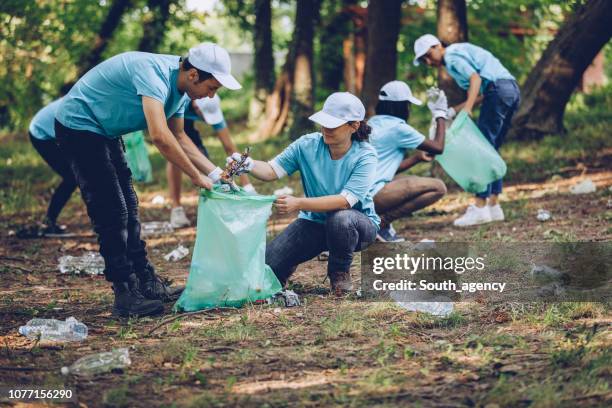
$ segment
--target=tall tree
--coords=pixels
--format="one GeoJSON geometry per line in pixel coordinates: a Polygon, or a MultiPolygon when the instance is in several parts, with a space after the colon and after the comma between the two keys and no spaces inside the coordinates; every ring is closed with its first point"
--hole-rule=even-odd
{"type": "Polygon", "coordinates": [[[314,84],[313,53],[314,31],[319,19],[320,11],[320,0],[297,0],[294,37],[294,50],[293,93],[291,101],[291,108],[292,124],[290,130],[290,138],[295,139],[302,135],[304,131],[312,128],[312,123],[307,119],[314,112],[314,84]]]}
{"type": "Polygon", "coordinates": [[[582,5],[577,7],[575,11],[560,28],[555,37],[549,44],[538,62],[529,75],[522,88],[522,102],[514,119],[510,137],[525,139],[537,138],[547,134],[564,132],[563,118],[567,102],[579,83],[584,72],[605,44],[610,40],[612,33],[612,0],[589,0],[582,5]]]}
{"type": "MultiPolygon", "coordinates": [[[[438,0],[437,9],[437,36],[444,43],[449,44],[468,41],[468,34],[466,0],[438,0]]],[[[439,87],[445,91],[450,105],[455,105],[461,102],[465,99],[465,92],[454,81],[443,67],[440,67],[438,73],[438,81],[439,87]]]]}
{"type": "Polygon", "coordinates": [[[121,22],[122,17],[133,5],[133,0],[114,0],[104,21],[99,30],[93,45],[90,51],[82,56],[77,64],[78,68],[77,78],[79,78],[96,65],[101,62],[103,53],[107,47],[110,40],[121,22]]]}
{"type": "Polygon", "coordinates": [[[149,10],[145,17],[143,25],[143,34],[137,49],[146,52],[157,52],[160,45],[163,41],[166,30],[166,24],[170,16],[170,5],[177,0],[148,0],[147,5],[149,10]]]}
{"type": "Polygon", "coordinates": [[[251,122],[257,121],[263,112],[267,98],[274,88],[275,76],[275,65],[273,51],[272,32],[271,27],[272,17],[271,0],[255,0],[254,4],[255,22],[253,29],[254,57],[255,91],[255,97],[252,99],[249,111],[249,117],[251,122]]]}
{"type": "Polygon", "coordinates": [[[386,83],[396,78],[397,62],[397,44],[401,23],[401,10],[402,0],[370,0],[368,7],[368,15],[367,20],[368,34],[367,53],[362,98],[368,113],[373,115],[380,87],[386,83]]]}

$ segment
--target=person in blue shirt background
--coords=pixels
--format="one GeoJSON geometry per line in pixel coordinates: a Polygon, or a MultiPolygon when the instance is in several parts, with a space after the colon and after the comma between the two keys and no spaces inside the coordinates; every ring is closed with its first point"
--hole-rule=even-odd
{"type": "MultiPolygon", "coordinates": [[[[211,125],[222,144],[226,153],[230,155],[237,150],[236,146],[231,137],[221,107],[221,101],[218,94],[211,98],[206,97],[199,99],[186,101],[184,121],[184,129],[186,134],[205,156],[209,157],[208,152],[202,141],[201,137],[198,131],[195,127],[195,121],[203,121],[211,125]]],[[[172,205],[170,221],[173,228],[181,228],[190,226],[191,223],[187,217],[184,209],[181,205],[181,180],[182,174],[181,169],[168,161],[166,168],[166,172],[168,183],[168,189],[172,205]]],[[[246,191],[252,193],[256,192],[247,175],[242,173],[239,178],[239,182],[246,191]]]]}
{"type": "MultiPolygon", "coordinates": [[[[429,66],[438,67],[443,66],[460,87],[467,91],[467,100],[450,110],[450,118],[458,111],[464,110],[471,116],[473,107],[479,100],[479,94],[482,94],[482,104],[477,125],[483,134],[498,151],[510,127],[512,118],[520,103],[520,92],[516,80],[494,55],[482,48],[469,43],[456,43],[445,47],[434,35],[426,34],[417,39],[414,45],[415,55],[414,64],[424,63],[429,66]]],[[[475,205],[470,205],[464,215],[454,221],[454,225],[463,227],[495,221],[504,221],[504,214],[497,198],[502,191],[502,179],[492,182],[485,191],[476,195],[475,205]]]]}
{"type": "Polygon", "coordinates": [[[55,114],[63,98],[59,98],[38,111],[32,119],[29,126],[29,137],[33,146],[43,159],[62,179],[60,183],[55,189],[52,195],[43,224],[42,234],[47,237],[62,236],[66,235],[65,227],[57,224],[58,217],[64,207],[77,187],[77,184],[69,162],[60,151],[56,143],[54,126],[55,114]]]}
{"type": "Polygon", "coordinates": [[[430,140],[408,124],[411,104],[422,105],[421,101],[414,97],[408,85],[401,81],[391,81],[383,86],[379,93],[379,100],[376,106],[376,114],[367,121],[372,130],[370,142],[377,152],[378,160],[375,183],[372,192],[377,213],[381,219],[381,226],[376,239],[385,242],[396,242],[404,240],[397,236],[391,225],[394,220],[411,215],[415,211],[423,208],[439,200],[446,192],[446,186],[440,179],[415,176],[395,177],[400,173],[423,161],[428,162],[434,158],[429,154],[440,154],[444,151],[445,137],[445,119],[447,115],[447,104],[446,97],[442,92],[437,100],[428,104],[437,125],[434,139],[430,140]],[[419,149],[415,155],[405,157],[406,151],[419,149]]]}
{"type": "Polygon", "coordinates": [[[79,79],[59,105],[55,118],[55,133],[60,150],[70,162],[97,236],[105,266],[104,272],[106,279],[112,283],[114,294],[113,314],[120,316],[143,316],[163,313],[163,303],[175,300],[182,289],[169,287],[155,272],[147,257],[145,241],[141,240],[137,198],[132,183],[131,173],[127,165],[121,145],[121,135],[147,128],[152,141],[164,157],[187,173],[195,186],[210,189],[213,182],[220,179],[223,170],[211,163],[197,148],[184,132],[183,117],[186,100],[213,96],[221,86],[236,90],[242,87],[231,74],[231,62],[226,50],[213,43],[202,43],[190,49],[186,57],[138,52],[128,52],[116,55],[96,66],[79,79]]]}
{"type": "MultiPolygon", "coordinates": [[[[349,270],[355,251],[359,251],[374,243],[380,220],[376,213],[370,191],[375,179],[377,158],[375,151],[367,141],[370,129],[364,120],[366,110],[358,97],[346,92],[337,92],[327,97],[322,110],[312,115],[310,119],[322,126],[321,131],[302,136],[269,162],[247,159],[246,170],[260,180],[271,181],[299,171],[306,197],[279,196],[275,202],[275,206],[281,215],[299,211],[298,219],[293,222],[266,247],[266,261],[284,286],[298,265],[313,258],[325,250],[330,251],[327,270],[333,292],[340,295],[353,289],[349,270]]],[[[240,154],[234,153],[227,161],[240,160],[240,154]]]]}

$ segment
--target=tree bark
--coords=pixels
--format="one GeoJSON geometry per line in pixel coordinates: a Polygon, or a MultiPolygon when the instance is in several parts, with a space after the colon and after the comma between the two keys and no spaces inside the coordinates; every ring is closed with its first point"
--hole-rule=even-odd
{"type": "Polygon", "coordinates": [[[176,0],[148,0],[147,4],[149,9],[149,12],[145,19],[143,26],[143,34],[138,47],[138,50],[146,52],[157,52],[159,47],[163,41],[166,30],[166,24],[170,16],[170,5],[176,0]]]}
{"type": "Polygon", "coordinates": [[[532,139],[542,137],[543,135],[564,132],[563,118],[567,102],[579,83],[584,72],[612,35],[612,2],[608,0],[589,0],[572,14],[561,27],[554,39],[550,42],[539,61],[530,73],[522,88],[522,102],[514,119],[509,137],[517,139],[532,139]]]}
{"type": "Polygon", "coordinates": [[[254,6],[255,22],[253,33],[253,39],[255,55],[254,58],[255,83],[255,95],[251,102],[249,110],[249,121],[254,124],[260,119],[265,107],[266,99],[273,90],[275,82],[275,65],[273,51],[272,34],[271,25],[272,17],[271,0],[255,0],[254,6]]]}
{"type": "Polygon", "coordinates": [[[362,96],[368,115],[372,115],[378,99],[378,94],[381,86],[390,81],[396,79],[397,59],[397,44],[401,22],[401,8],[402,0],[370,0],[368,7],[368,38],[366,63],[362,96]]]}
{"type": "Polygon", "coordinates": [[[301,136],[304,132],[313,129],[312,122],[307,118],[314,112],[314,81],[313,58],[313,50],[314,30],[319,19],[320,9],[320,0],[298,0],[296,8],[296,19],[294,37],[295,58],[293,76],[292,80],[293,84],[293,93],[291,103],[291,110],[292,122],[290,130],[290,138],[294,140],[301,136]]]}
{"type": "MultiPolygon", "coordinates": [[[[465,0],[438,0],[437,9],[437,36],[444,43],[449,44],[468,41],[467,13],[465,0]]],[[[444,90],[448,98],[450,106],[456,105],[464,101],[466,97],[466,92],[461,89],[450,76],[444,68],[440,67],[438,73],[438,83],[440,88],[444,90]]]]}
{"type": "Polygon", "coordinates": [[[82,56],[77,64],[78,70],[77,79],[84,75],[88,71],[102,61],[102,55],[114,33],[120,24],[122,16],[133,6],[133,0],[114,0],[105,19],[100,28],[90,52],[82,56]]]}

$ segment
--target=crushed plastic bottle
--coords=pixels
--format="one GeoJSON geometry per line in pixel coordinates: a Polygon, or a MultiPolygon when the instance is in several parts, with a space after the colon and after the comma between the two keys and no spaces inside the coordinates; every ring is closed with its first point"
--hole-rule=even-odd
{"type": "Polygon", "coordinates": [[[400,291],[390,291],[390,297],[401,307],[408,311],[428,313],[434,316],[441,317],[447,317],[453,312],[454,306],[452,301],[445,297],[426,298],[426,295],[418,293],[408,293],[400,291]]]}
{"type": "Polygon", "coordinates": [[[145,237],[148,236],[169,234],[173,232],[174,230],[170,222],[154,221],[150,222],[145,222],[141,224],[141,236],[145,237]]]}
{"type": "Polygon", "coordinates": [[[65,342],[72,341],[81,341],[87,338],[88,333],[88,329],[86,325],[71,316],[64,321],[53,319],[46,319],[36,318],[32,319],[24,326],[20,326],[18,330],[20,334],[32,339],[37,339],[40,335],[40,340],[47,341],[65,342]]]}
{"type": "Polygon", "coordinates": [[[293,307],[301,306],[301,302],[298,295],[294,291],[286,289],[276,294],[272,297],[266,300],[268,304],[278,304],[288,308],[293,307]]]}
{"type": "Polygon", "coordinates": [[[570,187],[570,192],[573,194],[587,194],[595,192],[597,188],[594,182],[589,178],[588,178],[570,187]]]}
{"type": "Polygon", "coordinates": [[[551,213],[548,211],[541,208],[539,209],[538,209],[536,217],[538,221],[544,222],[550,220],[551,216],[551,213]]]}
{"type": "Polygon", "coordinates": [[[165,261],[174,262],[179,260],[182,259],[189,254],[189,249],[185,247],[181,244],[179,244],[179,246],[164,256],[165,261]]]}
{"type": "Polygon", "coordinates": [[[78,376],[92,376],[118,369],[122,369],[132,364],[129,356],[129,352],[127,348],[120,348],[109,352],[104,352],[90,355],[80,358],[69,367],[62,367],[60,372],[64,375],[72,374],[78,376]]]}
{"type": "Polygon", "coordinates": [[[165,203],[165,199],[164,197],[160,195],[155,195],[151,201],[152,204],[157,205],[162,205],[165,203]]]}
{"type": "Polygon", "coordinates": [[[72,256],[68,255],[60,257],[58,268],[61,273],[69,273],[78,274],[82,273],[92,275],[99,275],[103,274],[105,266],[104,261],[100,254],[95,252],[87,252],[81,256],[72,256]]]}
{"type": "Polygon", "coordinates": [[[279,189],[275,190],[274,190],[273,194],[276,196],[286,195],[290,195],[294,194],[294,190],[290,187],[289,186],[285,186],[279,189]]]}

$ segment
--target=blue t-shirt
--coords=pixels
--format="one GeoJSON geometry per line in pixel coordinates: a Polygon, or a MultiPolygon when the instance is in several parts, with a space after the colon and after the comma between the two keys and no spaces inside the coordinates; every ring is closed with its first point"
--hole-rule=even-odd
{"type": "Polygon", "coordinates": [[[41,140],[48,140],[55,139],[54,121],[57,110],[63,98],[59,98],[38,111],[32,119],[29,126],[29,133],[35,138],[41,140]]]}
{"type": "MultiPolygon", "coordinates": [[[[331,158],[329,147],[325,144],[321,133],[317,132],[300,137],[271,161],[273,165],[280,165],[289,176],[299,169],[306,197],[318,197],[341,194],[351,201],[347,196],[356,202],[353,208],[368,216],[378,229],[380,219],[375,211],[373,200],[370,190],[374,181],[377,161],[376,153],[371,145],[366,142],[353,142],[351,147],[343,157],[337,160],[331,158]]],[[[300,211],[299,218],[321,223],[325,222],[327,214],[322,212],[300,211]]]]}
{"type": "Polygon", "coordinates": [[[372,195],[374,195],[383,188],[386,183],[392,181],[400,164],[404,158],[406,151],[414,149],[424,142],[425,136],[407,124],[405,120],[389,115],[376,115],[368,120],[368,124],[372,129],[370,136],[370,142],[377,152],[378,162],[376,173],[376,180],[372,189],[372,195]]]}
{"type": "Polygon", "coordinates": [[[127,52],[115,56],[101,63],[86,73],[72,88],[62,101],[55,118],[65,126],[72,129],[89,131],[112,138],[116,138],[124,134],[143,129],[147,127],[142,105],[142,96],[152,97],[163,104],[166,118],[183,117],[185,101],[189,97],[177,89],[177,80],[179,72],[179,56],[164,55],[140,52],[127,52]]]}
{"type": "Polygon", "coordinates": [[[481,92],[484,92],[488,84],[499,79],[515,79],[510,73],[493,54],[486,50],[470,43],[458,43],[447,46],[444,57],[444,64],[449,74],[463,90],[468,90],[470,77],[474,73],[478,73],[482,79],[481,92]]]}

